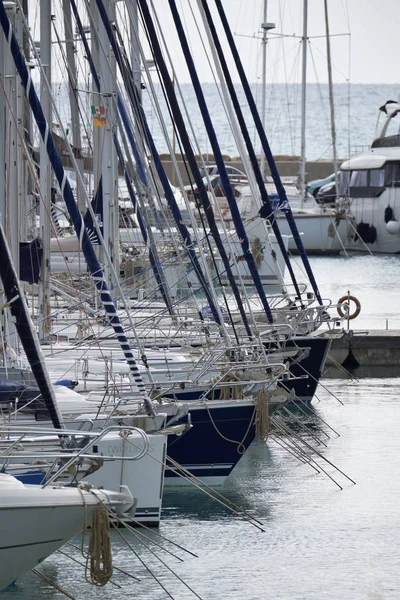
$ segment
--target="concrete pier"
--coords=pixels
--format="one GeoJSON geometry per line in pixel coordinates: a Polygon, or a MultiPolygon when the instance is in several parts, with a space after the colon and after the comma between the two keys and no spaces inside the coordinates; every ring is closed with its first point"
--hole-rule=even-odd
{"type": "Polygon", "coordinates": [[[337,331],[322,332],[321,336],[331,338],[331,346],[326,364],[324,376],[345,376],[344,371],[340,374],[340,365],[357,377],[380,376],[400,376],[400,330],[341,330],[337,331]]]}
{"type": "MultiPolygon", "coordinates": [[[[334,169],[332,160],[322,160],[318,161],[307,161],[306,166],[306,180],[311,181],[315,179],[324,178],[332,174],[334,169]]],[[[296,178],[299,174],[299,165],[300,157],[292,156],[294,157],[276,156],[276,162],[279,174],[283,177],[291,177],[296,178]]],[[[168,176],[173,184],[177,184],[172,162],[169,155],[161,155],[162,162],[168,176]]],[[[244,167],[240,158],[227,156],[225,159],[226,166],[233,166],[243,171],[244,167]]],[[[190,183],[185,164],[179,157],[177,160],[183,183],[186,185],[190,183]]],[[[214,160],[211,155],[207,161],[208,164],[214,164],[214,160]]],[[[343,161],[339,160],[339,166],[343,161]]],[[[266,173],[269,175],[268,168],[266,173]]]]}
{"type": "MultiPolygon", "coordinates": [[[[307,161],[306,166],[306,177],[307,181],[326,177],[330,175],[334,172],[333,162],[329,159],[322,159],[318,161],[307,161]]],[[[296,178],[299,174],[299,167],[300,157],[296,156],[276,156],[275,158],[278,170],[281,176],[296,178]]],[[[73,168],[68,152],[66,143],[63,138],[53,131],[53,137],[61,158],[64,167],[69,169],[73,168]]],[[[168,177],[173,184],[177,186],[177,178],[170,155],[161,153],[160,157],[168,177]]],[[[84,171],[89,173],[93,171],[93,156],[83,151],[72,148],[73,152],[77,158],[83,158],[84,171]]],[[[187,162],[182,159],[181,155],[177,155],[177,162],[184,185],[190,184],[190,179],[187,172],[187,162]]],[[[243,163],[239,157],[224,156],[226,166],[232,166],[244,171],[243,163]]],[[[208,164],[214,164],[215,161],[213,155],[202,155],[208,164]]],[[[39,161],[39,149],[34,147],[34,155],[37,162],[39,161]]],[[[344,161],[340,158],[338,164],[340,164],[344,161]]],[[[266,173],[269,174],[268,168],[266,173]]],[[[200,166],[200,159],[198,163],[200,166]]]]}

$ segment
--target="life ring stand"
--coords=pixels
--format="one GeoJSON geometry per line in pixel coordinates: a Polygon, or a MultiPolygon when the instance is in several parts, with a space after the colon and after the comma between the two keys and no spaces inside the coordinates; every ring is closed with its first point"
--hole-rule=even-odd
{"type": "Polygon", "coordinates": [[[341,318],[345,317],[349,320],[355,319],[360,313],[361,311],[361,304],[357,297],[350,295],[346,295],[341,297],[338,301],[337,306],[337,311],[341,318]],[[346,313],[343,309],[341,305],[346,304],[349,308],[350,312],[350,304],[352,301],[355,305],[355,311],[346,313]]]}

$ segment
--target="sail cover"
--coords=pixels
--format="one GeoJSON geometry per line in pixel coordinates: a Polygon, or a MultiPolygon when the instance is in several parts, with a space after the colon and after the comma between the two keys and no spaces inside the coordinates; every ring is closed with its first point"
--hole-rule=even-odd
{"type": "Polygon", "coordinates": [[[39,278],[43,254],[43,250],[39,238],[35,238],[32,242],[20,242],[20,280],[30,283],[30,284],[39,282],[39,278]]]}

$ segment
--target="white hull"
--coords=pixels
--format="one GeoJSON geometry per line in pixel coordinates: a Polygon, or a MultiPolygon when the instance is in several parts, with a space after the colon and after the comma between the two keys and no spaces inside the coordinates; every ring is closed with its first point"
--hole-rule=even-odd
{"type": "MultiPolygon", "coordinates": [[[[100,499],[107,505],[113,504],[113,495],[105,491],[96,490],[96,495],[77,488],[42,488],[38,486],[26,486],[7,475],[0,475],[0,527],[1,531],[0,548],[0,590],[4,590],[20,576],[34,567],[76,535],[90,522],[94,509],[100,506],[100,499]]],[[[115,501],[119,496],[119,503],[128,497],[122,494],[114,494],[115,501]]]]}
{"type": "MultiPolygon", "coordinates": [[[[152,525],[158,525],[161,518],[162,496],[167,439],[167,435],[159,434],[148,434],[149,442],[149,449],[147,454],[139,460],[125,461],[106,461],[102,468],[85,479],[97,487],[103,487],[113,490],[118,490],[121,485],[126,485],[136,500],[135,521],[152,525]]],[[[124,457],[137,455],[143,446],[143,440],[138,438],[120,438],[109,441],[106,436],[99,444],[99,453],[124,457]]]]}
{"type": "MultiPolygon", "coordinates": [[[[328,209],[324,213],[321,208],[318,213],[313,209],[309,211],[305,210],[303,214],[294,210],[293,212],[296,224],[300,234],[303,245],[307,253],[318,254],[338,254],[343,251],[349,240],[349,225],[347,219],[343,218],[337,220],[332,210],[328,209]]],[[[278,224],[283,235],[291,235],[290,229],[285,217],[279,215],[278,224]]],[[[297,248],[294,240],[291,236],[289,240],[289,252],[297,252],[297,248]]]]}
{"type": "MultiPolygon", "coordinates": [[[[134,521],[158,526],[161,517],[162,499],[162,493],[164,478],[164,469],[167,441],[167,435],[155,433],[147,435],[149,443],[148,453],[136,460],[118,460],[118,457],[137,457],[143,450],[144,441],[142,436],[133,431],[128,437],[122,437],[114,432],[106,435],[95,445],[100,460],[102,456],[115,456],[115,460],[108,460],[95,472],[84,478],[95,487],[118,492],[122,485],[127,487],[136,501],[136,507],[134,521]]],[[[18,463],[18,475],[13,468],[12,462],[8,471],[16,476],[30,472],[18,463]]],[[[83,421],[79,420],[68,424],[68,430],[78,429],[83,421]]],[[[62,479],[62,484],[67,484],[70,480],[70,476],[67,472],[62,479]]],[[[124,425],[129,426],[133,418],[124,417],[124,425]]],[[[104,419],[93,422],[99,429],[104,423],[104,419]]],[[[30,428],[34,429],[41,423],[33,423],[30,428]]],[[[46,472],[43,468],[43,478],[46,472]]],[[[29,424],[24,422],[24,426],[29,424]]]]}
{"type": "Polygon", "coordinates": [[[387,225],[385,221],[385,209],[390,206],[396,218],[400,219],[400,188],[386,189],[379,197],[371,198],[352,198],[350,205],[351,212],[354,218],[354,226],[356,227],[361,222],[368,225],[373,225],[376,230],[376,240],[372,243],[363,243],[360,239],[354,240],[355,234],[353,229],[351,242],[347,244],[347,249],[358,252],[389,253],[391,254],[400,253],[400,230],[394,233],[389,233],[387,225]]]}
{"type": "Polygon", "coordinates": [[[392,101],[388,101],[378,109],[387,116],[380,124],[375,137],[368,151],[353,157],[341,165],[339,176],[339,192],[350,204],[350,211],[354,220],[354,227],[348,247],[351,251],[394,254],[400,252],[400,137],[398,133],[398,124],[391,120],[400,115],[400,103],[392,101]]]}

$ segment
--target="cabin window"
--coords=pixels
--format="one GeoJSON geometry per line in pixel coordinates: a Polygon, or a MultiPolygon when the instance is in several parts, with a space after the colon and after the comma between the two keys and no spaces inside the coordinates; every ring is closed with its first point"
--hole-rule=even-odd
{"type": "Polygon", "coordinates": [[[385,166],[385,185],[392,187],[400,187],[400,163],[387,163],[385,166]]]}
{"type": "Polygon", "coordinates": [[[357,171],[353,171],[351,172],[350,183],[350,187],[365,187],[369,184],[367,183],[368,179],[368,171],[364,170],[359,170],[357,171]]]}
{"type": "Polygon", "coordinates": [[[384,191],[385,183],[385,168],[380,169],[371,169],[355,170],[350,172],[342,171],[340,179],[340,192],[343,196],[347,194],[351,197],[377,197],[384,191]]]}
{"type": "Polygon", "coordinates": [[[338,178],[339,192],[339,196],[344,196],[348,195],[349,189],[350,176],[350,172],[348,171],[340,171],[340,174],[338,178]]]}
{"type": "Polygon", "coordinates": [[[385,184],[385,170],[383,169],[375,169],[368,172],[369,174],[369,179],[370,177],[369,183],[370,187],[383,187],[385,184]]]}

